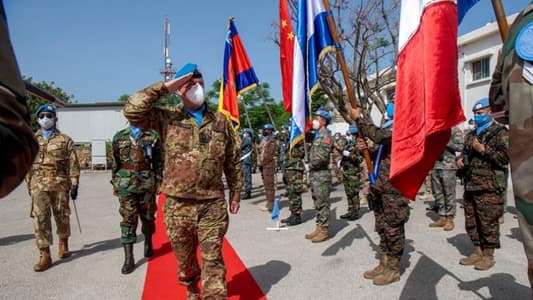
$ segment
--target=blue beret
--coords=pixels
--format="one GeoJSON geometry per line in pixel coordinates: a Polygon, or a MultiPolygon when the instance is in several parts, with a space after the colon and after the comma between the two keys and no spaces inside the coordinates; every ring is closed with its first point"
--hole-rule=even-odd
{"type": "Polygon", "coordinates": [[[199,72],[198,67],[196,64],[188,63],[182,67],[175,75],[175,78],[178,78],[188,74],[189,73],[193,73],[193,78],[201,78],[202,76],[203,75],[199,72]]]}
{"type": "Polygon", "coordinates": [[[474,113],[477,110],[489,107],[490,106],[489,99],[487,98],[484,98],[480,99],[473,105],[472,110],[474,113]]]}
{"type": "Polygon", "coordinates": [[[244,132],[249,132],[247,133],[253,134],[253,130],[250,128],[246,128],[245,127],[244,132]]]}
{"type": "Polygon", "coordinates": [[[264,125],[264,129],[268,129],[273,130],[274,128],[272,124],[269,123],[264,125]]]}
{"type": "Polygon", "coordinates": [[[329,123],[331,122],[332,118],[331,114],[327,111],[322,109],[318,109],[315,113],[315,115],[319,116],[323,118],[329,123]]]}
{"type": "Polygon", "coordinates": [[[56,109],[53,105],[49,104],[45,104],[41,106],[36,110],[35,115],[37,116],[42,112],[52,112],[50,113],[56,114],[56,109]]]}
{"type": "Polygon", "coordinates": [[[352,134],[357,134],[358,132],[358,130],[356,126],[352,124],[352,125],[349,126],[349,132],[352,134]]]}

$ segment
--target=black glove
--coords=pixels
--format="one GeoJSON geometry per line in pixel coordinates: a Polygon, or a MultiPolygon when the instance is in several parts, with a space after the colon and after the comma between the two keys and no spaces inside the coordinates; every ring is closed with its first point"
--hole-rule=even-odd
{"type": "Polygon", "coordinates": [[[75,185],[71,187],[70,192],[70,196],[72,200],[76,200],[78,193],[78,187],[79,186],[75,185]]]}

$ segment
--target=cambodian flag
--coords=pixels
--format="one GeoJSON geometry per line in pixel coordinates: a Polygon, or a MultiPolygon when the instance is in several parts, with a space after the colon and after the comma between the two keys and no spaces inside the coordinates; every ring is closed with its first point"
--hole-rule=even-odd
{"type": "Polygon", "coordinates": [[[304,138],[306,126],[310,120],[310,100],[313,93],[318,86],[318,63],[324,54],[335,49],[333,39],[328,26],[327,17],[328,12],[325,9],[322,0],[299,0],[297,4],[297,20],[296,41],[294,45],[293,73],[292,102],[292,116],[293,120],[291,124],[290,141],[291,147],[304,138]]]}
{"type": "Polygon", "coordinates": [[[451,135],[450,128],[465,120],[461,105],[458,84],[458,51],[457,47],[458,13],[456,2],[451,0],[403,0],[400,20],[398,68],[397,74],[393,137],[392,142],[391,183],[407,198],[414,199],[420,186],[447,143],[451,135]]]}
{"type": "Polygon", "coordinates": [[[234,130],[238,130],[240,123],[239,109],[237,100],[239,95],[249,89],[254,88],[258,83],[258,79],[250,62],[235,25],[232,18],[229,18],[228,31],[225,43],[223,70],[223,76],[221,84],[218,107],[218,110],[225,114],[232,122],[234,130]]]}

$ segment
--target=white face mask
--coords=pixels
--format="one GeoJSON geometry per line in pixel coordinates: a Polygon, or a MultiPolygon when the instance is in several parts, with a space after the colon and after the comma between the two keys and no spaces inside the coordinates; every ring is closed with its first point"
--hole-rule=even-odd
{"type": "Polygon", "coordinates": [[[205,95],[203,87],[198,83],[194,84],[196,85],[191,86],[185,95],[190,102],[195,106],[199,106],[203,104],[205,99],[205,95]]]}
{"type": "Polygon", "coordinates": [[[468,127],[469,130],[475,130],[475,125],[471,124],[469,124],[468,127]]]}
{"type": "Polygon", "coordinates": [[[319,129],[320,127],[320,122],[318,120],[314,119],[312,122],[312,128],[315,129],[319,129]]]}
{"type": "Polygon", "coordinates": [[[47,130],[51,129],[54,125],[54,120],[46,117],[44,118],[38,118],[38,122],[42,129],[47,130]]]}

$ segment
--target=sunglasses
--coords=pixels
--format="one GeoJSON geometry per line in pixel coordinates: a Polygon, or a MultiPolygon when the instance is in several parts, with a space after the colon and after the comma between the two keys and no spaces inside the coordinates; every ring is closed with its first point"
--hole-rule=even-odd
{"type": "Polygon", "coordinates": [[[50,118],[50,119],[54,117],[54,114],[52,113],[43,113],[39,114],[38,118],[41,119],[46,118],[50,118]]]}

